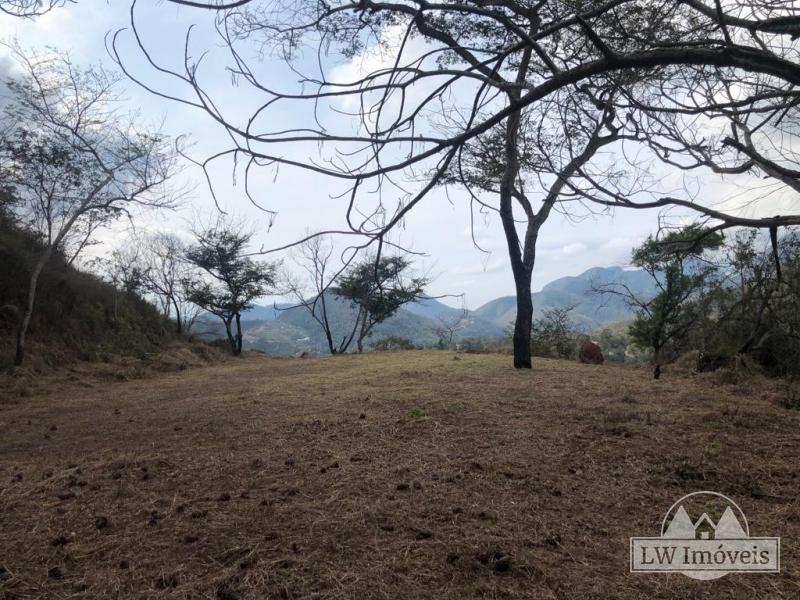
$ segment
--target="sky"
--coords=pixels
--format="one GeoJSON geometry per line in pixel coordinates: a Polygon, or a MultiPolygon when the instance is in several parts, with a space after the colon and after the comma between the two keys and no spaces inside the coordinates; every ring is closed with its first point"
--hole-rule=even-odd
{"type": "MultiPolygon", "coordinates": [[[[422,255],[415,258],[417,269],[434,278],[428,292],[433,296],[463,295],[463,299],[445,298],[446,303],[473,308],[500,296],[513,295],[514,289],[502,227],[497,216],[479,216],[473,228],[482,251],[472,243],[469,203],[465,193],[454,188],[447,193],[438,189],[413,210],[393,239],[422,255]]],[[[212,180],[221,209],[245,222],[255,233],[255,245],[271,249],[295,241],[309,231],[343,226],[346,199],[336,197],[347,189],[342,182],[290,168],[264,169],[255,176],[251,191],[257,202],[278,213],[271,227],[269,216],[248,202],[239,176],[234,182],[230,163],[212,168],[212,180]]],[[[617,211],[613,214],[565,216],[554,213],[542,228],[539,238],[533,284],[534,292],[556,278],[577,274],[596,266],[628,266],[631,250],[658,227],[658,211],[617,211]]],[[[137,19],[145,44],[155,59],[177,68],[181,63],[186,29],[195,24],[191,54],[210,50],[200,73],[206,88],[230,111],[246,114],[262,98],[231,80],[216,57],[221,49],[211,26],[211,14],[155,0],[139,0],[137,19]]],[[[0,40],[17,39],[23,47],[50,47],[69,54],[79,64],[101,63],[115,69],[106,47],[108,35],[129,25],[130,0],[82,0],[32,21],[0,16],[0,40]]],[[[200,160],[226,145],[225,135],[204,112],[154,95],[129,81],[125,86],[128,109],[139,111],[144,122],[162,126],[172,136],[185,136],[190,142],[189,155],[200,160]]],[[[192,222],[210,220],[217,210],[200,169],[189,165],[180,176],[180,184],[192,191],[182,209],[169,213],[143,215],[139,225],[145,229],[166,229],[186,234],[192,222]]],[[[120,53],[126,66],[139,77],[162,90],[181,92],[147,67],[128,30],[118,35],[120,53]]],[[[259,74],[272,85],[291,87],[297,79],[280,61],[266,55],[258,61],[259,74]]],[[[714,182],[704,187],[702,192],[722,201],[743,192],[725,182],[714,182]]],[[[280,123],[303,123],[308,114],[288,106],[272,114],[280,123]]],[[[359,69],[359,61],[375,60],[375,56],[360,56],[338,66],[342,78],[359,69]]],[[[124,235],[118,230],[103,234],[105,249],[118,242],[124,235]]],[[[8,68],[0,46],[0,72],[8,68]]],[[[332,112],[324,117],[333,120],[346,118],[332,112]]],[[[295,156],[302,160],[317,158],[300,152],[295,156]]],[[[786,199],[777,198],[777,205],[785,204],[786,199]]]]}

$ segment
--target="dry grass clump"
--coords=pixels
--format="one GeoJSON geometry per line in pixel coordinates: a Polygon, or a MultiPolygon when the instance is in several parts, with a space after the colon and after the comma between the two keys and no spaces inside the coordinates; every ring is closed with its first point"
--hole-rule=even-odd
{"type": "Polygon", "coordinates": [[[175,340],[162,349],[142,357],[123,355],[109,355],[106,360],[98,362],[80,362],[68,361],[63,365],[44,366],[34,361],[34,365],[29,365],[27,360],[25,367],[12,367],[0,373],[0,403],[16,403],[22,398],[29,398],[45,391],[57,381],[65,381],[86,388],[106,385],[102,380],[125,381],[150,378],[162,374],[221,363],[229,359],[229,355],[217,348],[203,342],[191,340],[175,340]]]}
{"type": "MultiPolygon", "coordinates": [[[[426,352],[404,352],[298,360],[251,357],[124,382],[86,373],[72,380],[62,374],[40,382],[35,395],[16,403],[0,405],[0,532],[0,590],[10,597],[263,599],[268,598],[558,598],[795,598],[800,584],[800,520],[798,464],[800,412],[781,407],[782,382],[759,380],[757,393],[741,395],[737,384],[719,384],[710,373],[686,379],[668,374],[653,382],[647,370],[539,359],[533,372],[512,371],[506,356],[426,352]],[[753,535],[783,535],[781,575],[728,576],[711,584],[676,576],[628,574],[628,537],[657,534],[664,511],[683,494],[704,488],[730,495],[745,509],[753,535]]],[[[165,361],[173,368],[194,359],[181,353],[165,361]]]]}

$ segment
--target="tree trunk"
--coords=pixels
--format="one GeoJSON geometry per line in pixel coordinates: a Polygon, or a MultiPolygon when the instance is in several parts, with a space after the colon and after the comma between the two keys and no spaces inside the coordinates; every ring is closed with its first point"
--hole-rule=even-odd
{"type": "Polygon", "coordinates": [[[241,319],[241,315],[237,312],[235,316],[237,333],[236,334],[236,341],[234,353],[235,356],[239,356],[242,351],[242,338],[241,319]]]}
{"type": "Polygon", "coordinates": [[[332,335],[329,328],[325,328],[326,339],[329,350],[331,355],[337,354],[337,350],[334,346],[332,335]]]}
{"type": "Polygon", "coordinates": [[[179,337],[183,332],[183,325],[179,306],[175,298],[172,298],[173,306],[176,313],[176,333],[179,337]]]}
{"type": "Polygon", "coordinates": [[[25,311],[18,330],[14,365],[21,366],[24,360],[26,335],[32,317],[38,284],[38,280],[45,264],[49,260],[52,250],[49,246],[36,263],[30,277],[25,311]]]}
{"type": "Polygon", "coordinates": [[[661,370],[661,347],[657,348],[654,348],[654,363],[653,378],[657,380],[660,378],[661,370]]]}
{"type": "MultiPolygon", "coordinates": [[[[325,298],[323,290],[318,297],[320,301],[321,311],[321,318],[317,320],[322,324],[325,333],[328,346],[331,355],[337,354],[337,350],[334,345],[333,336],[327,314],[327,310],[325,298]]],[[[316,307],[312,306],[311,312],[313,317],[316,307]]]]}
{"type": "Polygon", "coordinates": [[[515,322],[513,339],[514,363],[514,368],[532,368],[531,347],[531,335],[533,311],[533,306],[531,294],[531,278],[530,274],[514,272],[516,288],[516,296],[517,314],[515,322]]]}
{"type": "Polygon", "coordinates": [[[233,335],[231,326],[232,324],[232,319],[222,319],[225,326],[227,338],[228,339],[232,354],[235,356],[236,354],[236,341],[233,335]]]}
{"type": "Polygon", "coordinates": [[[367,331],[367,321],[369,313],[365,310],[363,316],[359,333],[357,340],[357,350],[359,354],[363,352],[363,339],[365,338],[367,331]]]}
{"type": "MultiPolygon", "coordinates": [[[[520,113],[514,113],[507,118],[505,148],[506,165],[500,187],[500,215],[507,243],[512,271],[515,282],[517,310],[513,339],[514,368],[532,368],[530,341],[533,309],[530,288],[533,263],[532,255],[523,258],[513,213],[513,190],[520,168],[517,153],[517,140],[520,123],[520,113]]],[[[531,255],[532,251],[526,242],[526,253],[531,255]]],[[[530,220],[525,242],[531,233],[530,220]]]]}

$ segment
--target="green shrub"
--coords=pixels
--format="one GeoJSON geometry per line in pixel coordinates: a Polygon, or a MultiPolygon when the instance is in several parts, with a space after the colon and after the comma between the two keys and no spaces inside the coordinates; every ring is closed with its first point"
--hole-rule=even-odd
{"type": "Polygon", "coordinates": [[[410,350],[416,349],[414,343],[410,340],[406,338],[398,336],[387,336],[376,341],[372,346],[373,350],[378,351],[387,351],[410,350]]]}

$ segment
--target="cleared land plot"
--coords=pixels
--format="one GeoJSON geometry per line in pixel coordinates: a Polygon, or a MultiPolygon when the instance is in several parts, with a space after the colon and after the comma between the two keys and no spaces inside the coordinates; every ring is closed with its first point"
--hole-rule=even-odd
{"type": "Polygon", "coordinates": [[[115,381],[78,369],[40,380],[23,397],[3,388],[0,404],[0,591],[10,598],[432,598],[796,598],[800,588],[800,412],[782,408],[783,383],[756,378],[730,385],[716,375],[682,376],[668,373],[657,382],[644,370],[538,360],[534,372],[515,372],[507,356],[412,352],[316,359],[271,359],[259,355],[151,378],[115,381]],[[707,584],[676,575],[629,575],[629,536],[657,535],[664,511],[683,494],[704,488],[725,493],[742,505],[753,534],[783,537],[781,575],[735,575],[707,584]]]}

